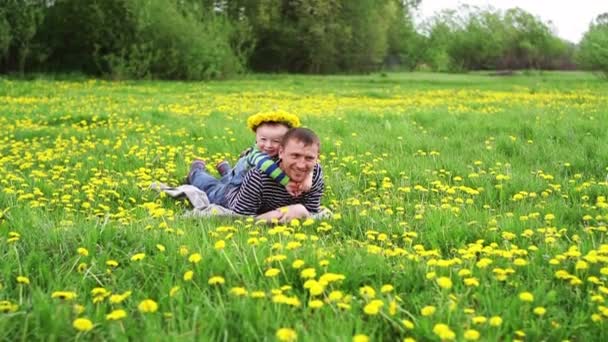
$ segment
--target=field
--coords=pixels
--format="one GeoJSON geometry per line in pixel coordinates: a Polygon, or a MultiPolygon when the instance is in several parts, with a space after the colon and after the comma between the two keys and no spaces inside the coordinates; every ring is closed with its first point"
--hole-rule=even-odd
{"type": "Polygon", "coordinates": [[[202,340],[361,341],[398,340],[583,341],[608,339],[608,236],[608,83],[583,73],[549,73],[510,77],[416,73],[325,77],[252,75],[239,80],[198,83],[164,82],[113,82],[97,80],[0,80],[0,335],[2,340],[202,340]],[[255,138],[245,125],[248,114],[279,109],[295,113],[322,138],[320,159],[327,185],[323,204],[335,213],[332,219],[295,221],[285,225],[262,225],[250,219],[184,219],[189,205],[147,189],[152,181],[180,185],[193,158],[233,161],[255,138]]]}

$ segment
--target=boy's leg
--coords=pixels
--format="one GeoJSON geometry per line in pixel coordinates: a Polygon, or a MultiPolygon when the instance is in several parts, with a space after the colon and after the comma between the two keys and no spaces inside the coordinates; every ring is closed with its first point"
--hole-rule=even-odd
{"type": "Polygon", "coordinates": [[[249,166],[247,161],[244,157],[240,159],[239,159],[234,167],[229,174],[230,177],[228,182],[227,183],[231,184],[233,186],[239,186],[242,182],[245,175],[249,169],[249,166]]]}
{"type": "Polygon", "coordinates": [[[203,167],[199,167],[193,163],[191,170],[188,176],[190,184],[202,190],[206,193],[210,203],[218,204],[222,202],[226,189],[226,185],[207,173],[204,168],[204,163],[203,167]]]}

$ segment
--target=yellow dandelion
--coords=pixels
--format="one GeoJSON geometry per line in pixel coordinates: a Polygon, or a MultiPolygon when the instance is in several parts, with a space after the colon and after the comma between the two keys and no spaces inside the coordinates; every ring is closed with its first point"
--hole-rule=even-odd
{"type": "Polygon", "coordinates": [[[226,244],[224,240],[219,240],[214,244],[214,248],[217,250],[223,250],[225,248],[226,244]]]}
{"type": "Polygon", "coordinates": [[[292,268],[297,269],[301,268],[306,263],[302,260],[300,259],[296,259],[292,264],[292,268]]]}
{"type": "Polygon", "coordinates": [[[225,283],[225,279],[223,277],[219,276],[214,276],[210,278],[209,277],[208,284],[211,285],[221,285],[225,283]]]}
{"type": "Polygon", "coordinates": [[[155,301],[150,299],[146,299],[146,300],[141,301],[138,306],[138,310],[143,313],[153,313],[157,311],[158,309],[158,305],[155,301]]]}
{"type": "Polygon", "coordinates": [[[56,298],[64,300],[71,300],[77,297],[77,295],[75,292],[71,291],[56,291],[52,293],[51,298],[56,298]]]}
{"type": "Polygon", "coordinates": [[[85,332],[88,331],[92,330],[94,326],[92,322],[89,319],[85,318],[78,318],[73,321],[73,326],[76,330],[85,332]]]}
{"type": "Polygon", "coordinates": [[[185,281],[191,281],[193,278],[194,272],[191,270],[184,272],[183,279],[185,281]]]}
{"type": "Polygon", "coordinates": [[[480,334],[477,330],[471,329],[464,331],[464,339],[468,341],[475,341],[479,339],[480,338],[480,334]]]}
{"type": "Polygon", "coordinates": [[[78,248],[77,249],[77,253],[82,256],[86,256],[85,257],[89,255],[89,251],[86,248],[80,247],[78,248]]]}
{"type": "Polygon", "coordinates": [[[426,306],[421,309],[421,315],[424,316],[429,316],[433,315],[436,311],[436,307],[432,306],[426,306]]]}
{"type": "Polygon", "coordinates": [[[401,322],[406,329],[410,330],[414,329],[415,326],[414,323],[409,320],[405,319],[404,318],[401,322]]]}
{"type": "Polygon", "coordinates": [[[501,325],[503,321],[501,317],[499,316],[492,316],[489,321],[489,324],[492,326],[497,327],[501,325]]]}
{"type": "Polygon", "coordinates": [[[453,284],[450,278],[446,277],[440,277],[436,279],[438,286],[444,289],[450,289],[453,285],[453,284]]]}
{"type": "Polygon", "coordinates": [[[127,314],[125,310],[121,309],[116,309],[118,310],[114,310],[110,313],[106,315],[106,320],[119,320],[124,318],[127,317],[127,314]]]}
{"type": "Polygon", "coordinates": [[[170,289],[169,294],[170,295],[168,296],[173,297],[179,292],[180,288],[180,286],[174,286],[170,289]]]}
{"type": "Polygon", "coordinates": [[[534,299],[534,297],[532,293],[528,292],[523,292],[519,294],[519,298],[521,301],[528,302],[532,302],[534,299]]]}
{"type": "Polygon", "coordinates": [[[312,278],[316,277],[316,270],[313,268],[307,268],[303,270],[302,270],[300,274],[301,277],[304,278],[312,278]]]}
{"type": "Polygon", "coordinates": [[[30,281],[28,277],[22,276],[18,276],[17,279],[17,281],[19,284],[28,285],[30,284],[30,281]]]}
{"type": "Polygon", "coordinates": [[[281,328],[276,331],[276,336],[279,341],[284,342],[289,342],[296,341],[297,339],[297,335],[296,331],[290,328],[281,328]]]}
{"type": "Polygon", "coordinates": [[[535,315],[542,316],[546,313],[546,309],[543,307],[535,307],[533,311],[535,315]]]}
{"type": "Polygon", "coordinates": [[[436,335],[440,337],[441,340],[454,340],[455,338],[455,333],[450,329],[448,325],[440,323],[439,323],[434,326],[433,331],[436,335]]]}
{"type": "Polygon", "coordinates": [[[130,260],[133,261],[140,261],[144,259],[145,257],[145,253],[138,253],[134,255],[133,255],[130,260]]]}
{"type": "Polygon", "coordinates": [[[115,260],[107,260],[106,263],[107,266],[112,267],[116,267],[120,264],[115,260]]]}
{"type": "Polygon", "coordinates": [[[280,270],[276,268],[271,268],[267,270],[266,270],[264,274],[267,277],[274,277],[280,274],[280,270]]]}
{"type": "Polygon", "coordinates": [[[366,335],[362,334],[358,334],[354,336],[353,337],[352,341],[355,342],[369,342],[369,337],[366,335]]]}
{"type": "Polygon", "coordinates": [[[200,253],[194,253],[190,255],[188,259],[189,261],[190,262],[195,264],[200,262],[202,259],[202,257],[200,253]]]}
{"type": "Polygon", "coordinates": [[[380,291],[382,292],[380,293],[389,293],[393,291],[394,289],[393,285],[390,284],[386,284],[382,286],[380,291]]]}

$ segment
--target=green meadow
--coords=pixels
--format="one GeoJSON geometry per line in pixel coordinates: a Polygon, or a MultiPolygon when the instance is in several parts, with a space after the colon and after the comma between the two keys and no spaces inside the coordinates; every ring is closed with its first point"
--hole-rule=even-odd
{"type": "Polygon", "coordinates": [[[506,341],[608,340],[608,300],[608,84],[588,73],[543,73],[507,77],[472,74],[397,73],[343,76],[250,75],[237,80],[204,82],[135,81],[117,82],[92,79],[0,79],[0,338],[7,341],[125,340],[326,341],[422,341],[461,340],[506,341]],[[148,189],[152,182],[181,185],[193,158],[203,158],[210,165],[225,158],[234,163],[241,151],[253,144],[254,136],[245,126],[248,115],[280,109],[296,114],[321,137],[321,160],[326,186],[323,204],[335,214],[330,219],[293,221],[284,225],[261,224],[250,218],[187,218],[190,205],[148,189]]]}

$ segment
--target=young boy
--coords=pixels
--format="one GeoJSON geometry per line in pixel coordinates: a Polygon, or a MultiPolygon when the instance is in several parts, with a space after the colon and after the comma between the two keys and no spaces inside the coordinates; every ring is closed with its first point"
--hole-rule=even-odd
{"type": "Polygon", "coordinates": [[[254,167],[263,172],[278,183],[284,186],[292,196],[297,197],[303,192],[310,190],[312,183],[312,172],[302,184],[291,182],[289,178],[276,164],[280,144],[283,137],[290,128],[300,126],[299,118],[293,114],[279,111],[275,112],[261,113],[249,117],[246,124],[256,135],[255,144],[244,152],[231,170],[228,161],[222,161],[215,166],[222,177],[219,183],[211,182],[212,186],[208,181],[198,185],[199,181],[193,177],[196,170],[205,168],[204,161],[196,160],[192,163],[190,171],[187,182],[204,190],[212,203],[219,203],[224,194],[226,189],[240,186],[247,171],[254,167]]]}

